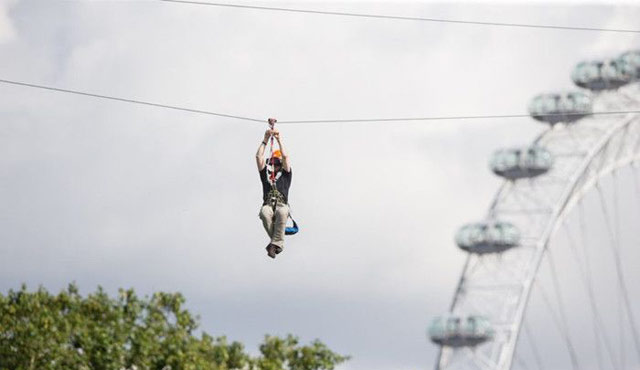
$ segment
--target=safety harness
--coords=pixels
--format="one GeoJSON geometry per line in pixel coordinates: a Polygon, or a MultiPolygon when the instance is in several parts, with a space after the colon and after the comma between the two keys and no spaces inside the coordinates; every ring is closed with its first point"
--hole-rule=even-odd
{"type": "MultiPolygon", "coordinates": [[[[279,192],[276,187],[277,175],[275,170],[274,149],[274,137],[271,135],[270,142],[270,156],[268,166],[269,164],[269,180],[271,187],[267,197],[268,202],[275,211],[275,209],[278,203],[287,204],[282,193],[279,192]]],[[[294,225],[285,227],[285,235],[294,235],[300,230],[296,222],[291,215],[291,207],[289,206],[288,220],[290,218],[293,224],[294,225]]],[[[272,131],[273,130],[277,121],[275,118],[269,118],[268,123],[272,131]]]]}

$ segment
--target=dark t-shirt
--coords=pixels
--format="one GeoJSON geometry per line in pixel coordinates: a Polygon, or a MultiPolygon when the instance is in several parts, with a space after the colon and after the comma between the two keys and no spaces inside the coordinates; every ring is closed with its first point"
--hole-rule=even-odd
{"type": "MultiPolygon", "coordinates": [[[[277,178],[276,183],[276,188],[283,196],[285,201],[288,205],[288,193],[291,182],[292,176],[292,170],[289,171],[281,170],[281,175],[277,178]]],[[[259,172],[263,190],[263,204],[268,204],[268,194],[271,189],[271,184],[270,184],[267,172],[267,166],[266,166],[259,172]]]]}

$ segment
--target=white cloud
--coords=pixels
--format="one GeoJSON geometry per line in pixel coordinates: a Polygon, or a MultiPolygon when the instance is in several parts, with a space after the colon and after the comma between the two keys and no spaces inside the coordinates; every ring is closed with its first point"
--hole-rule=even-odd
{"type": "MultiPolygon", "coordinates": [[[[529,143],[544,126],[528,120],[447,121],[427,123],[281,126],[295,165],[291,204],[303,231],[288,240],[286,252],[274,262],[265,257],[266,240],[257,217],[260,188],[252,159],[264,127],[255,124],[2,86],[0,108],[0,195],[5,211],[1,220],[0,288],[16,287],[22,280],[56,289],[76,279],[86,292],[98,283],[110,288],[132,285],[143,292],[159,289],[184,291],[192,307],[203,317],[203,329],[255,344],[265,332],[295,332],[308,339],[318,337],[355,358],[347,369],[420,368],[433,361],[436,349],[425,341],[424,328],[432,315],[446,309],[465,256],[453,246],[453,234],[460,224],[482,218],[499,182],[487,169],[487,158],[495,148],[529,143]]],[[[620,49],[633,45],[629,38],[578,33],[393,22],[231,10],[146,2],[20,3],[15,22],[20,25],[21,39],[10,48],[0,45],[2,77],[256,117],[293,119],[521,113],[536,92],[570,88],[569,71],[578,58],[590,50],[597,55],[611,41],[620,49]],[[40,22],[25,21],[38,14],[40,22]]],[[[601,15],[602,8],[584,8],[585,19],[569,8],[494,6],[347,3],[355,10],[402,11],[453,17],[527,21],[623,24],[637,18],[637,11],[601,15]]]]}
{"type": "Polygon", "coordinates": [[[9,11],[12,5],[18,1],[16,0],[4,0],[0,2],[0,44],[7,43],[15,40],[17,33],[14,25],[9,15],[9,11]]]}

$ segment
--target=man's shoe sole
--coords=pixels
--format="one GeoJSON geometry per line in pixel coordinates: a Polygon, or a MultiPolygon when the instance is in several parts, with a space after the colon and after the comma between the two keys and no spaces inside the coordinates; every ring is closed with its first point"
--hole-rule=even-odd
{"type": "Polygon", "coordinates": [[[275,249],[273,245],[272,246],[271,244],[266,247],[267,253],[268,256],[274,259],[275,259],[276,255],[275,249]]]}

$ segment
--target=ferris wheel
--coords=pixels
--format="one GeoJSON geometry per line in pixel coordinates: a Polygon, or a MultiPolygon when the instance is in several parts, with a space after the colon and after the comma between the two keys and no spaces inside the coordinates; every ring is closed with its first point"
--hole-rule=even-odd
{"type": "Polygon", "coordinates": [[[456,244],[468,255],[448,313],[433,320],[427,334],[440,347],[435,370],[481,370],[535,369],[640,369],[640,305],[634,302],[640,294],[640,275],[633,263],[640,264],[640,208],[640,138],[640,50],[625,52],[617,58],[582,62],[576,65],[571,76],[579,91],[542,94],[535,97],[529,107],[531,117],[550,126],[527,147],[502,149],[495,152],[490,161],[490,169],[505,180],[492,202],[485,220],[461,226],[455,237],[456,244]],[[526,322],[537,313],[531,306],[546,306],[546,318],[532,324],[526,322]],[[550,358],[553,351],[562,353],[565,359],[550,358]],[[562,255],[567,261],[559,264],[562,255]]]}

